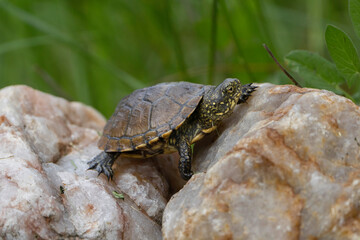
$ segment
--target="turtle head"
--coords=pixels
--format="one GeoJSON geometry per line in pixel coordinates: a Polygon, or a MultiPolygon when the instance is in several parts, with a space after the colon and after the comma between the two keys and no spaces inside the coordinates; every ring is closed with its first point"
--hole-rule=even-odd
{"type": "Polygon", "coordinates": [[[243,102],[241,101],[243,94],[243,87],[238,79],[231,78],[227,79],[217,86],[213,88],[205,94],[202,102],[201,111],[202,119],[205,120],[206,126],[210,122],[212,124],[216,124],[223,119],[229,116],[233,111],[235,107],[238,103],[243,102]]]}

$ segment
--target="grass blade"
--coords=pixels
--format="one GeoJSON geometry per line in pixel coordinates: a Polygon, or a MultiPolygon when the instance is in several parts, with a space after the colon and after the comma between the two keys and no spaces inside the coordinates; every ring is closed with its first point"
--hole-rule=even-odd
{"type": "Polygon", "coordinates": [[[218,4],[218,0],[213,0],[212,12],[211,23],[211,31],[210,46],[210,50],[208,66],[208,84],[215,84],[214,80],[215,64],[216,47],[217,29],[217,20],[218,4]]]}
{"type": "Polygon", "coordinates": [[[187,72],[187,67],[185,61],[184,53],[182,47],[180,36],[173,22],[171,11],[170,0],[165,0],[166,8],[165,7],[167,21],[168,23],[169,29],[171,32],[172,37],[173,35],[174,44],[174,48],[180,72],[181,72],[182,80],[185,81],[189,80],[189,76],[187,72]]]}
{"type": "Polygon", "coordinates": [[[322,11],[324,7],[323,5],[323,1],[321,0],[313,1],[315,0],[307,0],[306,2],[307,10],[308,22],[310,23],[307,28],[308,34],[307,43],[309,51],[310,50],[318,52],[322,52],[324,43],[323,42],[323,37],[321,33],[323,32],[323,27],[322,22],[323,18],[322,15],[322,11]]]}
{"type": "MultiPolygon", "coordinates": [[[[43,21],[35,16],[30,14],[7,1],[3,0],[4,1],[0,1],[0,8],[2,8],[11,14],[17,17],[27,24],[47,34],[51,37],[59,41],[69,45],[83,54],[89,57],[93,60],[98,64],[119,78],[125,83],[129,86],[134,89],[144,87],[143,83],[128,73],[118,68],[109,62],[103,59],[91,52],[86,49],[80,44],[75,40],[74,40],[68,35],[58,30],[53,26],[43,21]]],[[[82,84],[85,89],[89,88],[87,82],[83,82],[82,84]]]]}
{"type": "Polygon", "coordinates": [[[231,32],[232,35],[238,52],[239,57],[241,58],[243,63],[242,63],[245,70],[251,82],[257,82],[251,72],[250,68],[248,65],[243,52],[241,45],[239,41],[234,27],[229,13],[227,8],[226,3],[224,0],[221,0],[220,3],[221,6],[227,23],[231,32]]]}
{"type": "Polygon", "coordinates": [[[12,41],[0,44],[0,55],[5,53],[23,48],[27,48],[42,45],[49,44],[50,40],[51,39],[47,36],[38,36],[40,37],[36,37],[21,39],[12,41]]]}

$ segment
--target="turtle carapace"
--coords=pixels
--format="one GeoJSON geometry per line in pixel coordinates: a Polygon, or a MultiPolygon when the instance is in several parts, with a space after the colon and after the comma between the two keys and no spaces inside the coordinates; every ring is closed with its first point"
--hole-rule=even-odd
{"type": "Polygon", "coordinates": [[[238,79],[227,79],[217,86],[205,85],[183,82],[163,83],[150,87],[137,90],[120,101],[114,113],[108,121],[104,129],[103,134],[98,143],[98,147],[104,151],[88,162],[89,168],[97,170],[99,174],[104,173],[108,178],[112,178],[113,174],[112,166],[118,155],[139,158],[145,158],[164,153],[178,151],[180,155],[179,170],[183,179],[187,180],[192,176],[191,165],[191,145],[207,134],[215,130],[221,121],[229,116],[237,104],[244,103],[249,97],[256,87],[251,84],[242,85],[238,79]]]}

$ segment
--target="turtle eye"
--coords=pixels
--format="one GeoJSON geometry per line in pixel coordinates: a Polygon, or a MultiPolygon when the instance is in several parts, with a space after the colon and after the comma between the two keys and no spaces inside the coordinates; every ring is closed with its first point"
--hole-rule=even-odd
{"type": "Polygon", "coordinates": [[[230,87],[227,87],[226,91],[227,89],[227,92],[232,93],[233,91],[233,86],[228,86],[230,87]]]}

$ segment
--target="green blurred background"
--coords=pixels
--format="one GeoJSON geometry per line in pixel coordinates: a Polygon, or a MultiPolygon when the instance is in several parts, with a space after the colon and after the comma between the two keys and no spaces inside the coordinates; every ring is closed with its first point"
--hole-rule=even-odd
{"type": "Polygon", "coordinates": [[[305,49],[316,52],[328,58],[324,37],[326,24],[333,24],[341,28],[351,36],[354,35],[348,11],[348,3],[344,0],[221,0],[156,0],[101,0],[16,0],[8,1],[0,0],[0,87],[16,84],[25,84],[46,92],[71,100],[80,101],[93,106],[109,118],[120,99],[134,90],[161,82],[183,80],[207,84],[217,84],[227,77],[238,77],[243,83],[254,82],[272,82],[278,84],[291,83],[279,69],[261,45],[266,42],[281,63],[287,53],[295,49],[305,49]]]}

